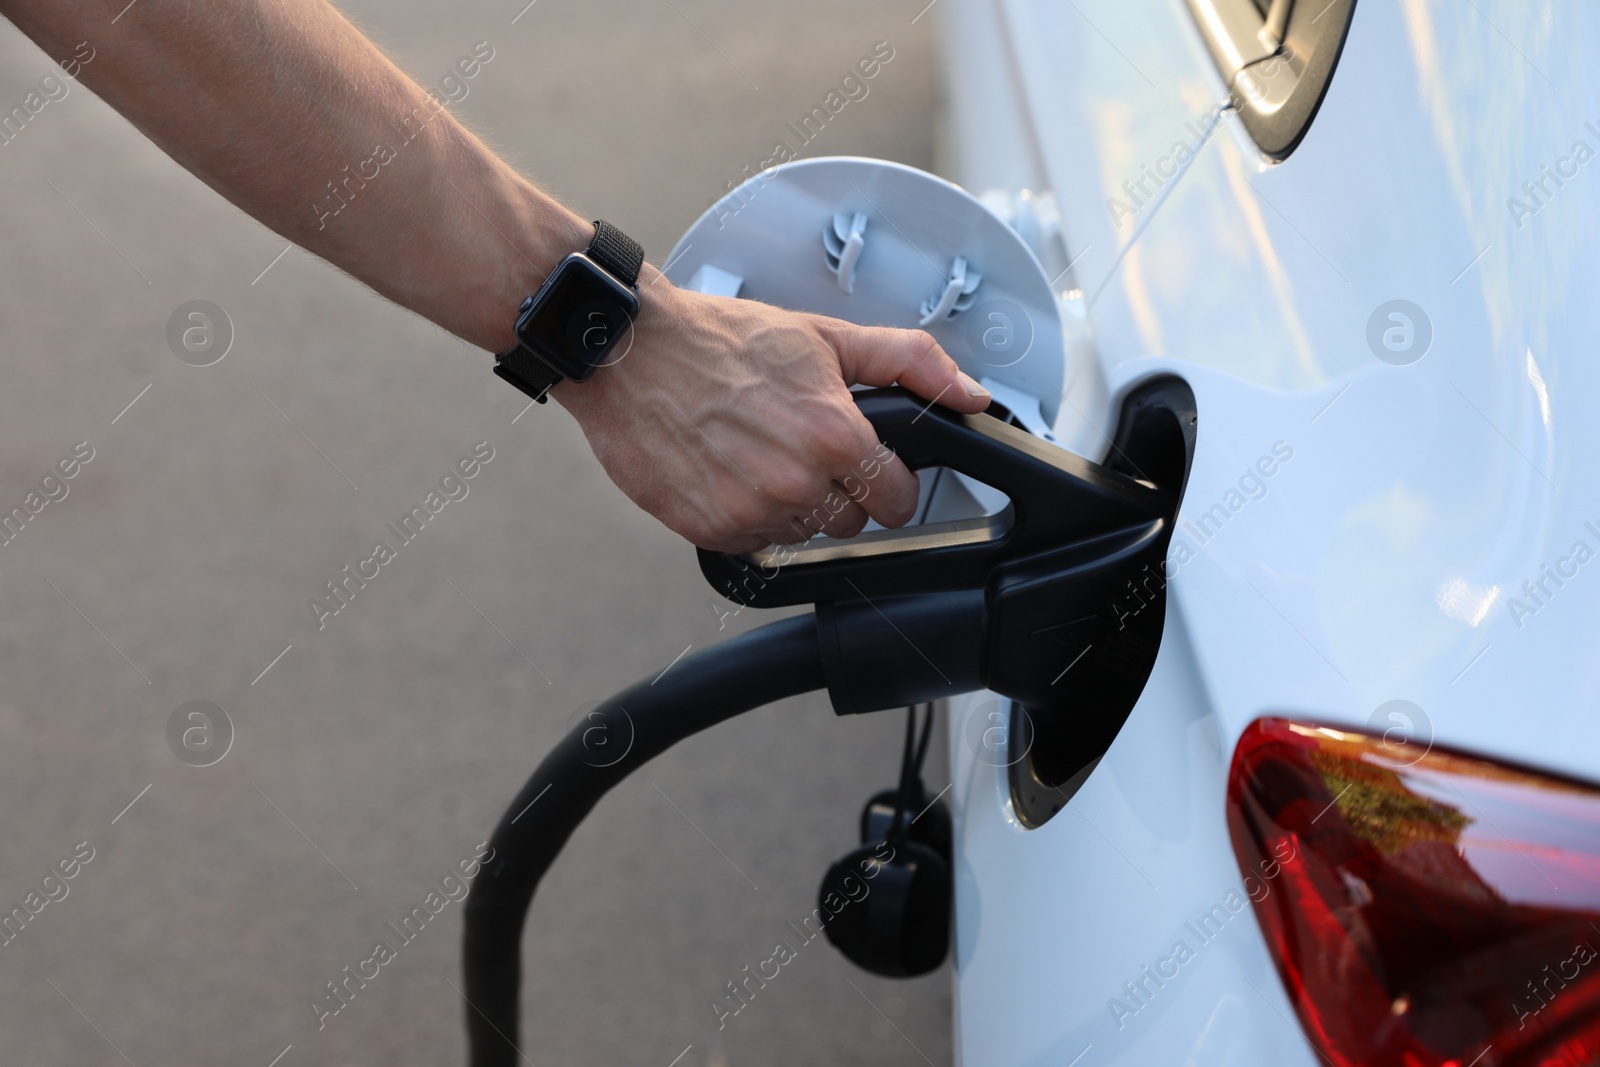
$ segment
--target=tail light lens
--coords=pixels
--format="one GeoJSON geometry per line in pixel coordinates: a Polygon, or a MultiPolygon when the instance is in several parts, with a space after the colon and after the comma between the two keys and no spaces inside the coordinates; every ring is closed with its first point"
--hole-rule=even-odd
{"type": "Polygon", "coordinates": [[[1418,745],[1397,746],[1366,734],[1263,718],[1244,731],[1235,753],[1227,792],[1231,838],[1259,920],[1306,1035],[1327,1062],[1342,1067],[1584,1067],[1600,1064],[1600,790],[1578,783],[1438,749],[1417,757],[1418,745]]]}

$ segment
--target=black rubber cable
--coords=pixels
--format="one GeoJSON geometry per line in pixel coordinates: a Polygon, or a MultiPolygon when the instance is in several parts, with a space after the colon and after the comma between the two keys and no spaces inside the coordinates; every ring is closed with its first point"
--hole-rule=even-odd
{"type": "Polygon", "coordinates": [[[922,783],[922,772],[931,739],[935,708],[934,703],[930,701],[924,705],[925,709],[920,737],[917,730],[916,704],[907,708],[907,719],[895,812],[888,834],[888,840],[895,842],[903,841],[910,830],[910,824],[920,817],[920,811],[908,821],[904,818],[909,812],[908,805],[913,797],[921,805],[925,793],[922,783]]]}
{"type": "Polygon", "coordinates": [[[899,781],[896,793],[895,809],[887,837],[891,843],[899,844],[904,841],[909,825],[905,820],[915,774],[913,767],[916,735],[916,705],[907,706],[907,718],[903,746],[899,781]]]}
{"type": "Polygon", "coordinates": [[[575,727],[540,764],[504,815],[489,841],[494,853],[479,874],[464,905],[463,959],[471,1067],[508,1067],[527,1060],[517,1045],[522,933],[526,914],[539,882],[577,826],[605,793],[634,770],[682,739],[743,712],[825,686],[815,616],[807,614],[774,622],[680,661],[651,682],[641,682],[604,702],[575,727]]]}

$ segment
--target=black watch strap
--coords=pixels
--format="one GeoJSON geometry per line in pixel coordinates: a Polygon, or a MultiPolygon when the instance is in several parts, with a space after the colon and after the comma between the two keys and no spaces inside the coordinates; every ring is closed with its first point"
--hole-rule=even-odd
{"type": "Polygon", "coordinates": [[[631,288],[637,286],[639,274],[644,260],[644,250],[642,246],[613,225],[603,220],[594,220],[595,233],[586,251],[587,256],[631,288]]]}
{"type": "Polygon", "coordinates": [[[493,369],[494,374],[517,388],[539,403],[546,403],[549,389],[565,377],[542,360],[534,356],[519,346],[496,357],[496,363],[493,369]]]}

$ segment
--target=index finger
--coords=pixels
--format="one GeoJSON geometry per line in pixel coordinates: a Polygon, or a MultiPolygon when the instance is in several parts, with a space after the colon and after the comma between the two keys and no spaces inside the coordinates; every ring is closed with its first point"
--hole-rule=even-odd
{"type": "Polygon", "coordinates": [[[902,526],[914,516],[920,495],[920,481],[888,444],[879,440],[875,429],[858,409],[852,408],[856,431],[850,452],[860,457],[853,466],[837,472],[833,479],[871,518],[887,529],[902,526]]]}
{"type": "Polygon", "coordinates": [[[828,336],[839,357],[841,370],[847,385],[861,384],[884,386],[899,383],[929,401],[965,413],[978,413],[988,406],[990,394],[982,385],[962,371],[931,335],[921,330],[858,326],[841,320],[826,320],[828,336]]]}

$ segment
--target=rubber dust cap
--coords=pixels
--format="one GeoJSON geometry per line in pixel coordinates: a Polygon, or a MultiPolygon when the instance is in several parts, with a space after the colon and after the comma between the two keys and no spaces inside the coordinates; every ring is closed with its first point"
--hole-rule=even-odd
{"type": "Polygon", "coordinates": [[[866,844],[829,868],[819,889],[819,904],[828,919],[824,928],[830,942],[848,958],[866,971],[887,977],[912,977],[930,973],[942,964],[948,951],[951,896],[949,867],[934,849],[910,840],[892,844],[883,841],[866,844]]]}

